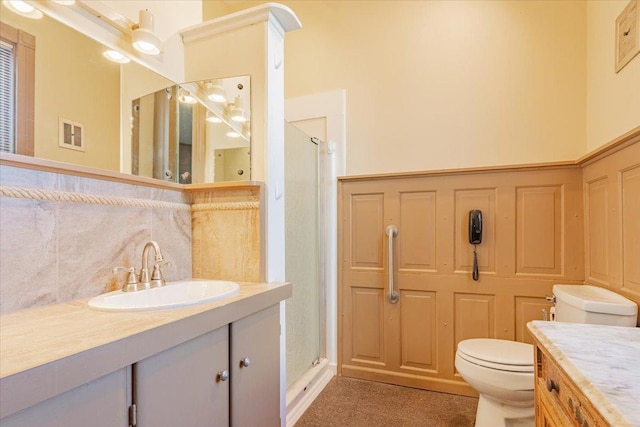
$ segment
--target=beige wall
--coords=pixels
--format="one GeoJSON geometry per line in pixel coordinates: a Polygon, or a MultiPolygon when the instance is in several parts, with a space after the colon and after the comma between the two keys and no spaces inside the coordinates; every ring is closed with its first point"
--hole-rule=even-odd
{"type": "Polygon", "coordinates": [[[637,56],[618,73],[615,72],[614,64],[615,60],[615,19],[628,3],[628,0],[616,1],[608,0],[606,1],[587,1],[587,125],[587,151],[591,151],[632,129],[640,124],[640,56],[637,56]]]}
{"type": "MultiPolygon", "coordinates": [[[[586,3],[581,1],[527,2],[384,1],[380,2],[351,1],[331,2],[281,1],[297,14],[303,25],[303,29],[287,35],[285,45],[286,72],[285,83],[286,98],[345,88],[347,92],[347,174],[377,173],[565,160],[573,160],[585,152],[586,58],[586,3]]],[[[253,1],[203,2],[204,20],[263,3],[253,1]]]]}

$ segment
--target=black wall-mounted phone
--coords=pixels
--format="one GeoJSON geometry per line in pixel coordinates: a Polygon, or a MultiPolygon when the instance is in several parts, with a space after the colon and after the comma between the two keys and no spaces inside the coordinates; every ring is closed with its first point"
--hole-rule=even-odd
{"type": "Polygon", "coordinates": [[[483,229],[482,212],[479,210],[471,210],[469,213],[469,243],[474,245],[474,255],[473,272],[472,276],[474,281],[479,280],[479,271],[476,247],[476,245],[482,243],[482,227],[483,229]]]}
{"type": "Polygon", "coordinates": [[[482,241],[482,212],[479,210],[471,210],[469,213],[469,244],[480,244],[482,241]]]}

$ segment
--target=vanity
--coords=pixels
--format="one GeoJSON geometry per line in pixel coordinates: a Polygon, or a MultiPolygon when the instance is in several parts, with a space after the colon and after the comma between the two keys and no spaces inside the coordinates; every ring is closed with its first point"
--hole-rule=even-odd
{"type": "Polygon", "coordinates": [[[279,404],[280,374],[279,363],[280,319],[279,302],[291,296],[291,283],[256,284],[242,283],[237,295],[222,300],[174,309],[130,312],[108,312],[93,310],[82,300],[30,309],[3,315],[0,336],[0,422],[3,427],[24,426],[158,426],[249,425],[280,425],[279,404]]]}
{"type": "Polygon", "coordinates": [[[535,353],[535,388],[536,426],[640,426],[640,368],[638,364],[640,349],[640,328],[537,321],[532,321],[526,324],[534,339],[535,353]]]}

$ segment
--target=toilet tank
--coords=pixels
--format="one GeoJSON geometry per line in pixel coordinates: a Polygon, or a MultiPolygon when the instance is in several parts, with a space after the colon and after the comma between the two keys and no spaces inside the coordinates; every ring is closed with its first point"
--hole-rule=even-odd
{"type": "Polygon", "coordinates": [[[562,322],[600,324],[618,326],[636,326],[638,306],[632,301],[620,295],[603,288],[587,285],[553,285],[553,292],[555,299],[555,320],[562,322]]]}

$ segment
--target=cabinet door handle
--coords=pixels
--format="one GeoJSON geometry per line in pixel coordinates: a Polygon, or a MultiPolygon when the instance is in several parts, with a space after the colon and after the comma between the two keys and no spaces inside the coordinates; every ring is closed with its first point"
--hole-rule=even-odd
{"type": "Polygon", "coordinates": [[[251,363],[250,359],[247,356],[246,358],[242,358],[240,361],[240,367],[249,367],[251,363]]]}
{"type": "Polygon", "coordinates": [[[227,381],[229,378],[229,372],[226,370],[221,371],[217,372],[216,377],[216,382],[225,381],[227,381]]]}
{"type": "Polygon", "coordinates": [[[584,420],[581,413],[580,408],[581,407],[576,407],[575,414],[575,420],[579,423],[581,426],[584,420]]]}
{"type": "Polygon", "coordinates": [[[555,389],[556,393],[559,393],[559,384],[557,383],[551,379],[547,379],[546,383],[546,387],[549,392],[553,392],[555,389]]]}

